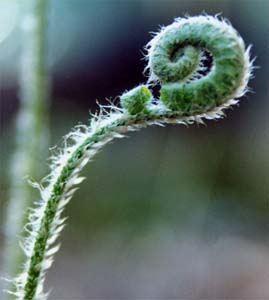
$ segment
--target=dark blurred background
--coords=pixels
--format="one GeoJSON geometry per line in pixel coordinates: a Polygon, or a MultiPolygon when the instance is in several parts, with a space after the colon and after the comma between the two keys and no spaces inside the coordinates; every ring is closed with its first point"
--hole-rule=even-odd
{"type": "MultiPolygon", "coordinates": [[[[254,71],[255,78],[250,81],[251,92],[241,100],[240,106],[228,111],[225,119],[218,121],[208,121],[206,126],[168,126],[164,128],[148,128],[138,133],[129,133],[129,138],[117,141],[105,148],[83,172],[87,179],[75,195],[64,214],[70,218],[61,238],[62,248],[56,256],[56,260],[47,277],[47,286],[52,289],[50,300],[118,299],[269,299],[269,157],[268,153],[269,145],[268,59],[269,55],[269,2],[265,0],[188,1],[148,0],[60,0],[50,2],[48,24],[48,49],[51,80],[51,98],[50,113],[51,147],[55,144],[61,145],[61,138],[75,124],[88,122],[90,112],[97,111],[96,100],[105,105],[107,98],[113,100],[124,91],[146,81],[144,75],[143,48],[151,38],[150,32],[156,32],[160,25],[169,25],[175,17],[204,13],[213,14],[222,13],[241,34],[247,45],[252,44],[252,58],[257,57],[254,64],[260,68],[254,71]]],[[[0,139],[1,154],[0,227],[3,223],[8,191],[7,170],[13,148],[14,122],[18,108],[18,76],[22,39],[19,27],[20,13],[18,1],[0,0],[0,139]]],[[[0,230],[0,254],[2,251],[4,233],[0,230]]],[[[44,160],[44,167],[48,167],[48,162],[44,160]]]]}

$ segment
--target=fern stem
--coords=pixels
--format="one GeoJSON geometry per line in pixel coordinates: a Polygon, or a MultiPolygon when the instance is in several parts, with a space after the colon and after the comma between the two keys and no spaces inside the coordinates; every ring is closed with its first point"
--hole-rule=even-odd
{"type": "Polygon", "coordinates": [[[109,119],[99,120],[100,124],[96,130],[92,130],[93,125],[85,129],[86,132],[75,132],[74,136],[80,135],[80,142],[70,148],[73,150],[59,157],[59,161],[64,161],[53,171],[54,175],[47,189],[42,191],[44,203],[39,208],[42,213],[38,213],[40,217],[31,224],[32,227],[38,226],[38,228],[32,228],[31,232],[34,233],[31,240],[25,247],[25,252],[29,254],[29,263],[26,268],[26,272],[22,277],[27,277],[24,282],[23,291],[17,293],[19,299],[28,300],[36,299],[35,297],[37,290],[41,300],[43,296],[41,292],[44,277],[44,273],[50,266],[52,262],[49,257],[59,248],[54,248],[48,256],[47,252],[62,228],[62,223],[60,216],[62,209],[70,199],[75,189],[75,185],[81,182],[82,178],[78,177],[81,170],[92,157],[106,144],[115,138],[122,138],[123,134],[131,131],[138,130],[149,125],[161,125],[167,123],[171,123],[190,124],[194,122],[202,122],[202,118],[220,118],[222,115],[222,109],[215,109],[204,114],[188,117],[182,117],[181,114],[170,112],[164,113],[162,112],[149,115],[137,115],[133,116],[122,113],[115,113],[110,115],[109,119]]]}
{"type": "Polygon", "coordinates": [[[249,50],[245,50],[244,42],[234,29],[224,21],[208,16],[199,17],[179,19],[156,35],[148,47],[150,81],[156,80],[161,83],[161,90],[160,99],[154,99],[150,91],[146,85],[141,85],[123,94],[120,98],[122,108],[111,106],[109,112],[102,106],[100,115],[93,117],[89,126],[80,126],[65,137],[65,145],[58,155],[52,157],[51,173],[46,177],[46,186],[37,185],[41,193],[41,201],[37,202],[29,217],[27,228],[29,234],[25,240],[24,249],[27,258],[24,270],[15,280],[16,290],[14,294],[18,300],[34,300],[47,298],[43,291],[46,270],[51,266],[55,252],[59,249],[55,242],[64,225],[65,219],[61,218],[62,211],[71,198],[78,184],[84,179],[80,176],[80,172],[85,166],[102,147],[115,138],[121,138],[126,133],[151,125],[203,123],[203,119],[218,119],[224,115],[223,110],[237,103],[236,99],[242,96],[247,90],[247,84],[252,68],[249,58],[249,50]],[[217,59],[211,71],[203,79],[199,76],[201,53],[206,46],[217,59]],[[199,32],[200,28],[202,44],[198,44],[199,32]],[[185,46],[186,41],[191,43],[190,47],[185,46]],[[180,40],[183,35],[187,41],[180,40]]]}
{"type": "Polygon", "coordinates": [[[22,46],[21,65],[19,81],[20,95],[20,105],[16,120],[15,139],[15,151],[11,160],[10,183],[10,195],[7,209],[6,232],[5,263],[5,270],[9,276],[13,277],[20,271],[18,267],[20,266],[24,258],[23,252],[19,246],[17,238],[21,233],[23,228],[27,221],[26,214],[26,209],[33,204],[35,194],[33,193],[33,189],[27,184],[25,177],[29,175],[36,177],[40,176],[40,161],[44,160],[47,146],[48,132],[47,124],[48,94],[48,85],[45,54],[45,34],[46,12],[47,0],[38,0],[25,3],[24,4],[30,4],[26,8],[26,13],[22,18],[22,46]]]}

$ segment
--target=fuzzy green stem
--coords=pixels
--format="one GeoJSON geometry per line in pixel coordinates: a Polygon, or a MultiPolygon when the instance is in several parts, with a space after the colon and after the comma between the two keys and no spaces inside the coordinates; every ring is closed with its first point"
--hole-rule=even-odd
{"type": "Polygon", "coordinates": [[[20,235],[26,222],[26,209],[32,205],[34,200],[35,194],[29,185],[26,180],[26,176],[40,177],[40,161],[44,160],[45,152],[47,148],[48,130],[47,125],[48,93],[47,65],[45,57],[45,40],[47,0],[38,0],[25,3],[26,11],[22,17],[22,43],[21,66],[19,82],[20,94],[20,107],[17,116],[15,134],[16,138],[15,145],[15,151],[12,157],[10,177],[11,182],[10,189],[10,197],[7,209],[6,232],[5,265],[5,270],[9,276],[13,276],[19,272],[19,267],[23,260],[24,256],[17,239],[18,235],[20,235]]]}
{"type": "Polygon", "coordinates": [[[98,150],[114,138],[121,137],[121,134],[131,131],[138,130],[149,125],[160,125],[168,123],[175,124],[173,123],[188,124],[195,122],[201,122],[202,118],[219,118],[223,115],[220,108],[204,114],[189,117],[175,112],[165,112],[161,110],[156,110],[146,114],[130,115],[123,113],[119,113],[116,117],[112,114],[109,121],[104,122],[105,124],[100,126],[96,131],[90,132],[85,134],[85,138],[75,147],[66,160],[59,168],[58,176],[50,184],[47,199],[42,210],[42,215],[38,221],[38,227],[34,236],[31,252],[29,255],[29,263],[25,272],[26,277],[21,291],[17,293],[18,299],[29,300],[35,299],[38,286],[43,283],[43,273],[46,268],[44,264],[46,253],[51,245],[49,245],[49,239],[60,232],[55,233],[56,229],[55,224],[59,221],[61,210],[58,204],[66,198],[71,197],[72,191],[68,197],[70,187],[74,188],[75,183],[71,184],[77,174],[85,165],[85,160],[89,161],[98,150]]]}
{"type": "MultiPolygon", "coordinates": [[[[245,51],[243,40],[237,34],[228,24],[210,17],[195,17],[192,22],[187,19],[179,20],[159,33],[149,45],[148,55],[151,78],[160,80],[162,84],[160,99],[154,99],[151,93],[146,85],[141,85],[123,94],[120,98],[122,108],[111,106],[111,111],[103,113],[105,108],[101,106],[101,115],[93,118],[89,126],[82,126],[67,135],[64,148],[57,157],[52,157],[51,173],[46,177],[47,187],[39,186],[41,193],[41,199],[29,217],[28,230],[29,234],[24,245],[24,249],[27,258],[23,273],[15,281],[16,289],[15,294],[18,300],[46,299],[46,295],[43,292],[43,285],[46,271],[52,264],[52,256],[59,249],[54,244],[63,226],[64,221],[61,217],[61,213],[75,191],[75,186],[79,184],[82,180],[79,174],[82,169],[103,146],[114,139],[122,137],[127,132],[137,130],[150,125],[203,123],[203,119],[217,119],[223,116],[223,110],[237,103],[236,99],[244,94],[247,88],[247,84],[251,71],[251,63],[249,59],[249,50],[245,51]],[[223,62],[231,80],[235,77],[237,78],[236,84],[225,93],[221,85],[223,81],[221,75],[219,80],[214,81],[214,89],[211,85],[212,81],[201,78],[189,82],[190,77],[186,77],[185,66],[190,66],[191,70],[195,69],[188,59],[193,57],[197,66],[197,58],[201,56],[199,51],[200,47],[205,47],[205,43],[200,45],[198,53],[193,48],[197,43],[199,28],[203,28],[202,33],[207,33],[207,27],[219,35],[217,48],[220,54],[218,63],[223,62]],[[191,37],[195,37],[190,48],[184,48],[183,64],[177,60],[182,59],[182,51],[175,45],[181,32],[185,32],[186,28],[191,37]],[[165,42],[171,42],[173,47],[168,47],[168,55],[173,50],[172,57],[168,56],[172,63],[168,62],[169,69],[163,68],[167,61],[167,53],[159,54],[159,44],[164,37],[165,42]],[[172,86],[169,81],[175,79],[175,70],[180,72],[180,79],[185,78],[184,85],[172,82],[172,86]],[[202,103],[196,102],[195,91],[205,92],[202,103]],[[227,46],[226,34],[230,37],[231,43],[235,48],[231,53],[227,46]],[[193,98],[186,92],[189,86],[193,88],[193,98]],[[162,76],[169,71],[168,78],[163,82],[162,76]],[[216,91],[218,95],[222,94],[223,98],[214,97],[216,91]],[[170,65],[172,65],[172,77],[170,78],[170,65]],[[196,89],[200,81],[202,88],[196,89]],[[72,142],[70,146],[68,141],[72,142]]],[[[210,80],[215,71],[213,66],[206,78],[210,80]]],[[[216,49],[208,42],[209,48],[214,55],[216,49]]]]}

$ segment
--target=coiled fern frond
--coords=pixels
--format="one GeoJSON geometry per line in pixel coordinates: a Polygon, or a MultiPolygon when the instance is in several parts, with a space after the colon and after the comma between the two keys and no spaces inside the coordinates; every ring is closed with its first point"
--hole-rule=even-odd
{"type": "Polygon", "coordinates": [[[41,195],[41,199],[31,213],[27,227],[29,233],[24,243],[24,250],[27,258],[23,273],[15,279],[16,290],[14,294],[18,300],[46,299],[43,290],[43,285],[47,269],[51,266],[55,252],[60,248],[54,244],[64,226],[65,219],[61,217],[63,210],[84,178],[80,177],[80,171],[104,145],[116,138],[123,138],[125,133],[143,128],[150,125],[203,123],[205,119],[218,119],[224,116],[223,110],[238,102],[237,98],[241,97],[247,90],[247,84],[252,72],[252,65],[249,55],[249,48],[245,48],[244,42],[233,27],[225,21],[211,16],[199,16],[195,17],[176,19],[173,24],[162,29],[147,46],[147,52],[149,79],[147,84],[140,85],[120,96],[121,108],[113,105],[100,107],[100,114],[92,116],[89,126],[78,126],[65,137],[65,146],[57,155],[52,157],[51,172],[46,178],[46,186],[38,185],[41,195]],[[210,70],[206,73],[204,69],[203,62],[206,53],[212,57],[212,65],[210,70]],[[154,98],[149,88],[155,84],[160,84],[160,99],[154,98]]]}

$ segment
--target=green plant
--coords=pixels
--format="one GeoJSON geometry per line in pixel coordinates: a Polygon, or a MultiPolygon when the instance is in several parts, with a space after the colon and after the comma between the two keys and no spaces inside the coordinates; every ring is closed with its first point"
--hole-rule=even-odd
{"type": "Polygon", "coordinates": [[[44,299],[43,286],[46,270],[52,265],[52,257],[59,248],[55,243],[56,239],[63,228],[65,219],[61,217],[64,208],[83,179],[80,175],[81,170],[104,145],[116,138],[122,138],[125,133],[143,128],[150,125],[203,123],[203,119],[218,119],[224,116],[223,110],[238,102],[237,98],[243,95],[247,89],[247,83],[251,73],[252,65],[249,58],[249,48],[245,50],[244,42],[234,29],[226,22],[210,16],[200,16],[196,17],[176,19],[174,23],[160,31],[147,46],[148,70],[150,75],[148,84],[140,85],[120,96],[121,108],[113,105],[101,106],[99,115],[93,115],[89,126],[78,126],[65,137],[65,146],[57,155],[52,157],[51,172],[46,178],[47,186],[39,186],[41,199],[30,215],[28,227],[29,235],[25,241],[24,248],[27,258],[23,273],[15,279],[16,291],[13,295],[22,300],[44,299]],[[203,63],[205,52],[213,56],[213,62],[211,68],[207,74],[203,74],[203,63]],[[149,89],[150,85],[161,83],[160,99],[155,99],[149,89]]]}
{"type": "Polygon", "coordinates": [[[27,216],[24,211],[33,204],[35,196],[32,189],[27,183],[25,177],[30,175],[36,178],[41,176],[40,168],[40,162],[44,159],[47,147],[48,133],[47,122],[48,94],[47,64],[45,59],[46,41],[45,37],[46,19],[46,9],[48,4],[46,0],[37,0],[24,3],[21,25],[23,42],[20,69],[19,85],[20,87],[20,105],[16,121],[16,129],[15,133],[16,137],[15,150],[11,160],[10,175],[11,182],[10,186],[9,199],[7,210],[6,231],[7,234],[5,252],[5,271],[11,276],[15,276],[19,271],[24,258],[23,252],[20,248],[17,238],[21,233],[24,226],[27,222],[27,216]]]}

